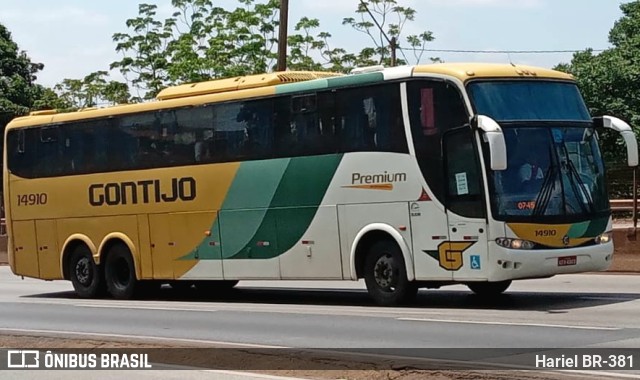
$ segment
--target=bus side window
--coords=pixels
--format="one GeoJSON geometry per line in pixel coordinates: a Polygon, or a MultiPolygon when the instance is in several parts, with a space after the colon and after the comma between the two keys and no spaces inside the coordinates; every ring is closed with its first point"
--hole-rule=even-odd
{"type": "Polygon", "coordinates": [[[297,131],[292,120],[292,116],[291,97],[286,97],[274,98],[274,131],[275,147],[274,158],[289,157],[297,155],[298,140],[297,131]]]}
{"type": "Polygon", "coordinates": [[[374,151],[374,131],[371,130],[369,123],[369,117],[365,112],[365,102],[366,96],[360,88],[353,90],[345,90],[338,92],[337,99],[337,104],[341,105],[340,116],[342,123],[342,152],[374,151]]]}
{"type": "Polygon", "coordinates": [[[317,97],[316,93],[292,98],[292,121],[297,137],[295,152],[301,156],[318,154],[322,151],[320,128],[319,120],[317,110],[317,97]]]}
{"type": "Polygon", "coordinates": [[[453,85],[444,81],[428,80],[415,80],[408,83],[407,87],[412,135],[417,160],[423,175],[429,187],[439,201],[445,201],[446,184],[443,169],[442,137],[445,132],[453,128],[459,127],[468,122],[468,115],[461,95],[458,89],[453,85]]]}
{"type": "Polygon", "coordinates": [[[242,103],[235,120],[238,121],[246,131],[246,140],[244,141],[242,155],[243,159],[255,160],[271,158],[273,149],[273,111],[273,99],[267,99],[263,100],[255,100],[242,103]]]}
{"type": "Polygon", "coordinates": [[[39,132],[39,139],[37,149],[37,155],[38,163],[35,169],[39,176],[45,176],[45,177],[58,175],[60,173],[65,169],[62,165],[62,160],[63,156],[58,136],[59,132],[58,126],[54,126],[52,127],[44,127],[38,128],[39,132]]]}
{"type": "Polygon", "coordinates": [[[36,156],[35,147],[36,149],[36,138],[37,129],[31,128],[33,129],[23,129],[10,131],[8,137],[8,145],[14,149],[8,151],[8,167],[12,174],[26,178],[34,178],[34,167],[36,156]]]}
{"type": "Polygon", "coordinates": [[[335,101],[335,92],[330,91],[328,92],[318,93],[318,99],[317,103],[318,113],[319,138],[317,143],[320,148],[319,154],[331,154],[340,153],[340,141],[339,130],[336,126],[335,101]]]}
{"type": "Polygon", "coordinates": [[[448,209],[457,214],[465,217],[474,218],[480,218],[485,217],[480,166],[473,140],[473,131],[468,127],[445,134],[444,141],[447,192],[446,203],[448,209]]]}
{"type": "Polygon", "coordinates": [[[361,88],[337,90],[336,104],[338,117],[337,122],[341,132],[342,152],[383,152],[408,153],[408,149],[401,110],[400,99],[400,90],[398,84],[386,84],[361,88]]]}
{"type": "Polygon", "coordinates": [[[23,130],[19,130],[18,133],[18,143],[16,144],[18,153],[22,153],[21,154],[25,153],[25,131],[23,130]]]}

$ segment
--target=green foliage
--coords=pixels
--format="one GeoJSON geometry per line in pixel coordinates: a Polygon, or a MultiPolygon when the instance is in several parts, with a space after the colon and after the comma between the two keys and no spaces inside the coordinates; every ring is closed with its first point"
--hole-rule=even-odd
{"type": "Polygon", "coordinates": [[[88,75],[82,79],[65,79],[54,87],[58,94],[60,101],[56,108],[64,110],[74,110],[97,106],[106,103],[113,105],[129,103],[133,101],[130,94],[128,84],[115,81],[107,81],[108,73],[105,71],[98,71],[88,75]]]}
{"type": "MultiPolygon", "coordinates": [[[[169,45],[173,40],[173,27],[175,23],[173,19],[168,19],[163,22],[156,20],[157,12],[157,5],[139,4],[139,16],[126,21],[127,27],[133,30],[132,34],[119,33],[113,34],[113,40],[117,43],[116,50],[125,56],[122,60],[111,64],[110,68],[119,70],[134,86],[143,88],[147,90],[146,99],[151,99],[166,86],[169,67],[169,61],[166,54],[169,45]]],[[[74,86],[73,82],[67,84],[74,86]]]]}
{"type": "Polygon", "coordinates": [[[273,0],[261,4],[253,0],[238,0],[239,6],[231,11],[215,6],[213,0],[171,0],[175,11],[172,16],[162,21],[157,19],[157,5],[140,4],[138,17],[127,20],[126,25],[132,32],[114,34],[113,39],[117,43],[116,50],[124,55],[122,59],[111,64],[111,69],[119,69],[134,86],[145,90],[144,99],[153,99],[163,88],[176,83],[195,82],[216,78],[237,76],[264,72],[269,70],[276,58],[273,48],[277,42],[275,38],[279,1],[273,0]]]}
{"type": "MultiPolygon", "coordinates": [[[[171,17],[162,20],[158,18],[156,5],[140,4],[138,16],[126,21],[130,33],[117,33],[113,35],[117,51],[123,55],[122,59],[111,64],[111,69],[119,69],[134,87],[141,90],[145,99],[152,99],[164,88],[171,85],[267,72],[275,69],[278,25],[280,0],[238,0],[237,8],[228,10],[214,5],[215,0],[171,0],[174,11],[171,17]]],[[[295,26],[295,33],[288,38],[289,47],[288,68],[294,70],[326,70],[347,72],[357,66],[366,66],[382,63],[390,65],[390,47],[383,35],[399,39],[407,23],[415,20],[416,11],[411,8],[399,6],[395,0],[368,0],[362,2],[356,11],[360,21],[345,19],[344,23],[371,36],[374,46],[362,48],[359,53],[351,53],[342,48],[331,45],[332,34],[320,31],[319,19],[304,17],[295,26]],[[372,16],[379,18],[384,32],[378,31],[372,16]],[[363,3],[373,11],[370,16],[365,9],[363,3]]],[[[406,37],[406,50],[411,52],[416,63],[421,60],[427,43],[434,39],[431,31],[406,37]]],[[[401,53],[406,58],[398,61],[399,65],[407,62],[404,46],[400,44],[401,53]]]]}
{"type": "MultiPolygon", "coordinates": [[[[632,125],[637,135],[640,135],[640,0],[620,5],[624,15],[614,26],[609,35],[609,39],[613,47],[599,54],[595,54],[591,49],[576,53],[570,64],[559,64],[556,69],[573,74],[576,78],[585,99],[593,115],[610,115],[623,119],[632,125]]],[[[618,176],[616,169],[625,167],[626,153],[623,142],[616,133],[605,131],[601,136],[604,155],[609,167],[614,169],[611,173],[614,178],[618,176]]]]}
{"type": "Polygon", "coordinates": [[[44,65],[40,63],[33,63],[24,51],[20,51],[18,46],[12,39],[11,34],[5,26],[0,23],[0,125],[4,125],[15,116],[28,113],[34,106],[36,101],[41,98],[44,90],[41,86],[35,84],[36,74],[44,68],[44,65]]]}

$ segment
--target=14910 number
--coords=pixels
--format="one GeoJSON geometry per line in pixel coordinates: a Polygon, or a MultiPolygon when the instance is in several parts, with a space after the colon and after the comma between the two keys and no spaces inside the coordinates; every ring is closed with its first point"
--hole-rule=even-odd
{"type": "Polygon", "coordinates": [[[48,198],[47,193],[39,193],[37,194],[26,194],[18,195],[18,206],[30,206],[43,205],[47,204],[48,198]]]}

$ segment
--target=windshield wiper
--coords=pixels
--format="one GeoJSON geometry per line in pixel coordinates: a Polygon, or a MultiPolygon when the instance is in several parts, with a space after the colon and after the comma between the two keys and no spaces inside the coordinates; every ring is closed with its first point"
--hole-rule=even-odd
{"type": "Polygon", "coordinates": [[[575,195],[578,196],[583,195],[586,202],[588,206],[589,210],[586,209],[584,202],[579,202],[583,210],[587,214],[590,210],[593,214],[595,211],[595,205],[590,193],[588,192],[585,184],[575,166],[572,160],[568,157],[568,153],[566,152],[564,153],[567,154],[567,165],[569,174],[568,177],[575,195]],[[577,181],[577,187],[576,184],[576,179],[577,181]]]}
{"type": "Polygon", "coordinates": [[[537,216],[544,215],[547,209],[551,199],[553,192],[555,189],[556,177],[559,172],[557,165],[552,164],[545,175],[541,190],[536,198],[535,205],[532,215],[537,216]]]}

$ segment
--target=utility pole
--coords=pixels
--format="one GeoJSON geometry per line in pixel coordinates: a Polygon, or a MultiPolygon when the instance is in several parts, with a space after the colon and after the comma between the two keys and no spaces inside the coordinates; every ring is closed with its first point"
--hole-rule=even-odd
{"type": "Polygon", "coordinates": [[[289,4],[289,0],[280,0],[280,13],[279,36],[278,58],[277,71],[286,71],[287,67],[288,30],[288,22],[289,4]]]}
{"type": "Polygon", "coordinates": [[[389,44],[391,52],[391,64],[394,68],[397,64],[397,50],[398,46],[396,37],[389,38],[389,37],[385,32],[383,28],[369,8],[365,0],[360,0],[360,4],[366,11],[374,22],[377,27],[380,31],[383,36],[389,44]]]}
{"type": "Polygon", "coordinates": [[[392,37],[390,42],[391,56],[391,66],[396,68],[397,64],[397,41],[396,37],[392,37]]]}

